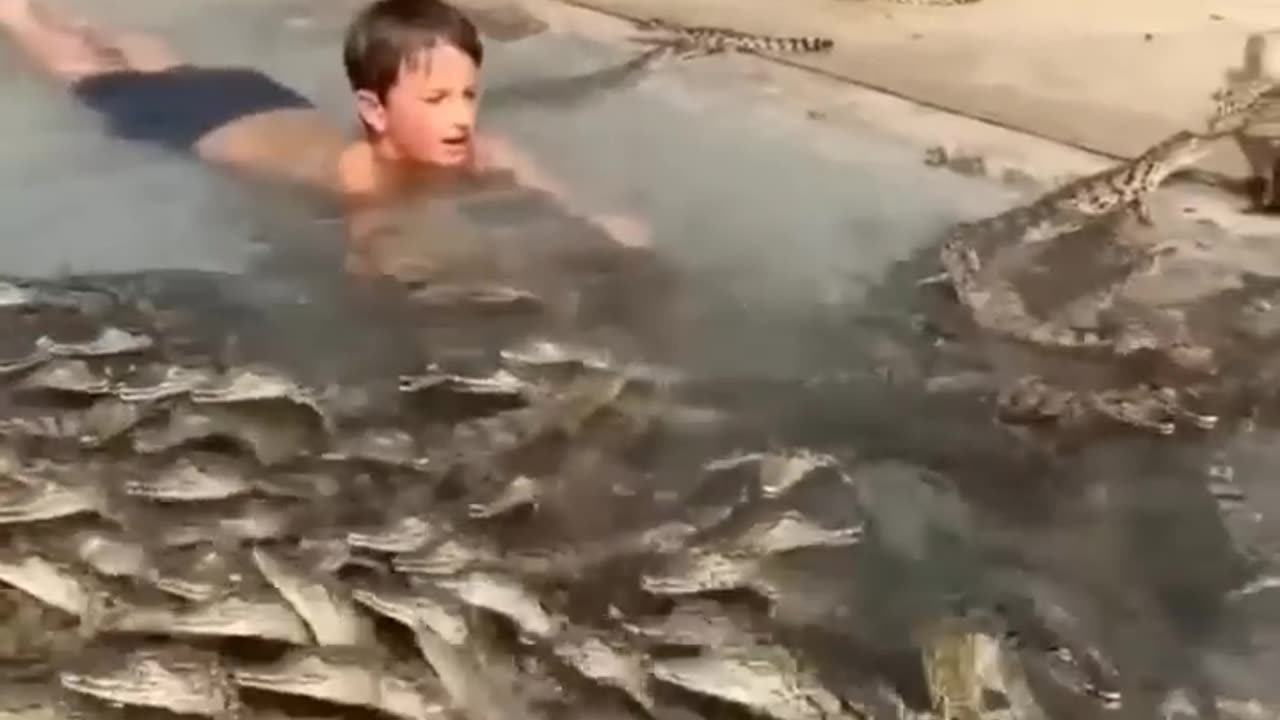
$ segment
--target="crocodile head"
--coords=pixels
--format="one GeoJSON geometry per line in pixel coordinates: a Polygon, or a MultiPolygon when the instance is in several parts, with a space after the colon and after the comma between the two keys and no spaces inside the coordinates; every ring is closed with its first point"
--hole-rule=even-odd
{"type": "Polygon", "coordinates": [[[80,657],[77,667],[63,671],[59,676],[62,686],[72,691],[99,698],[111,703],[159,708],[175,713],[220,717],[237,706],[236,696],[216,655],[192,650],[167,648],[162,650],[139,650],[127,653],[104,651],[80,657]]]}

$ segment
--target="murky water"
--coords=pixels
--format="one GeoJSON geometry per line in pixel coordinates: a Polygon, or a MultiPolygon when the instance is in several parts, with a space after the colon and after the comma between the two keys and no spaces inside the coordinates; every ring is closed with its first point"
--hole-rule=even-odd
{"type": "MultiPolygon", "coordinates": [[[[859,498],[877,522],[879,545],[859,555],[863,624],[848,631],[873,648],[899,649],[899,630],[957,595],[983,596],[1011,586],[1077,619],[1085,641],[1105,648],[1127,670],[1125,717],[1148,717],[1170,689],[1280,702],[1271,679],[1280,671],[1275,589],[1228,601],[1228,593],[1251,574],[1240,548],[1250,548],[1265,565],[1280,539],[1271,509],[1280,504],[1267,469],[1273,464],[1269,431],[1179,443],[1135,441],[1101,443],[1065,458],[1039,455],[989,424],[989,408],[976,398],[932,396],[876,380],[867,362],[876,355],[859,315],[884,315],[906,328],[905,311],[876,305],[894,294],[876,293],[893,264],[934,239],[949,223],[1003,207],[1011,198],[996,187],[925,169],[914,149],[874,135],[853,136],[810,122],[794,108],[770,107],[743,83],[732,61],[712,61],[657,69],[633,87],[564,102],[528,96],[495,103],[483,122],[517,140],[573,188],[586,212],[624,209],[651,222],[659,251],[683,277],[693,310],[677,353],[708,396],[758,419],[750,439],[854,451],[860,456],[859,498]],[[1229,466],[1247,498],[1247,512],[1210,480],[1229,466]],[[842,374],[847,380],[804,387],[803,381],[842,374]]],[[[6,92],[0,170],[5,236],[0,258],[6,274],[170,272],[153,275],[160,291],[207,308],[211,331],[242,334],[247,345],[300,362],[322,356],[369,359],[372,346],[392,373],[400,325],[371,322],[382,300],[347,287],[336,270],[342,238],[332,215],[283,191],[266,193],[184,158],[103,137],[94,118],[15,63],[5,47],[0,78],[6,92]]],[[[104,22],[161,33],[196,61],[251,63],[302,89],[341,124],[350,120],[335,46],[352,3],[225,1],[217,3],[67,3],[104,22]]],[[[549,33],[508,45],[490,43],[489,83],[496,89],[623,63],[631,50],[549,33]]],[[[532,217],[497,203],[471,219],[511,235],[532,217]]],[[[1069,703],[1049,710],[1056,717],[1078,716],[1069,703]]]]}

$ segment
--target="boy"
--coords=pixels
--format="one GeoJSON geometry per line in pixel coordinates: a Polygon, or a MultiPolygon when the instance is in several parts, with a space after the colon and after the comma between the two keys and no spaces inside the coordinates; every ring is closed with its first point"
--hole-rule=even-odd
{"type": "MultiPolygon", "coordinates": [[[[154,142],[244,171],[285,179],[332,191],[347,201],[353,212],[354,251],[361,253],[360,211],[426,184],[495,169],[509,169],[520,184],[544,190],[564,202],[567,194],[509,144],[476,135],[477,77],[484,50],[475,27],[461,12],[441,0],[378,0],[354,17],[344,42],[344,63],[365,137],[349,142],[300,94],[253,69],[198,67],[182,63],[171,50],[152,38],[103,31],[27,0],[0,0],[0,25],[40,67],[67,85],[71,93],[103,116],[112,132],[127,139],[154,142]]],[[[641,245],[647,242],[637,224],[617,218],[594,219],[622,244],[641,245]]]]}

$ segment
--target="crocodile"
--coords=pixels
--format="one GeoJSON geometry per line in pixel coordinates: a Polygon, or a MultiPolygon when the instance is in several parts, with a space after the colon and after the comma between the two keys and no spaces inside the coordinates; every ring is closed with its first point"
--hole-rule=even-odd
{"type": "Polygon", "coordinates": [[[221,500],[249,494],[255,490],[250,468],[247,464],[222,454],[190,452],[153,472],[140,472],[125,482],[124,489],[128,495],[165,501],[182,501],[221,500]]]}
{"type": "Polygon", "coordinates": [[[166,601],[148,603],[122,603],[106,611],[99,624],[100,629],[114,633],[145,634],[160,634],[172,636],[241,638],[261,639],[296,645],[306,645],[312,642],[311,631],[290,604],[268,589],[258,589],[251,587],[234,588],[225,595],[201,602],[181,603],[166,601]]]}
{"type": "Polygon", "coordinates": [[[279,659],[269,664],[236,667],[230,672],[231,680],[238,686],[307,697],[331,703],[373,709],[404,720],[442,720],[449,717],[438,687],[427,679],[430,675],[425,668],[389,662],[370,650],[345,647],[312,647],[292,649],[279,659]]]}
{"type": "Polygon", "coordinates": [[[419,583],[410,589],[362,588],[354,591],[356,600],[374,612],[406,627],[412,634],[420,653],[435,672],[453,705],[474,720],[504,720],[511,717],[540,717],[529,705],[526,694],[512,687],[506,678],[499,677],[482,657],[481,643],[471,627],[466,606],[425,583],[419,583]]]}
{"type": "Polygon", "coordinates": [[[517,626],[523,635],[534,638],[546,639],[560,633],[566,619],[548,611],[538,596],[525,584],[515,577],[494,571],[471,570],[459,575],[435,578],[433,583],[469,605],[486,609],[508,618],[517,626]]]}
{"type": "MultiPolygon", "coordinates": [[[[1250,166],[1257,186],[1254,198],[1255,207],[1273,210],[1280,205],[1280,156],[1275,131],[1280,94],[1280,82],[1263,72],[1274,68],[1258,68],[1259,75],[1231,83],[1214,93],[1215,111],[1207,123],[1210,130],[1233,129],[1235,140],[1250,166]],[[1225,128],[1220,117],[1248,119],[1235,122],[1231,128],[1225,128]]],[[[1251,42],[1255,39],[1264,47],[1256,49],[1261,54],[1269,43],[1265,35],[1258,34],[1250,37],[1251,42]]]]}
{"type": "Polygon", "coordinates": [[[333,438],[328,448],[319,456],[323,459],[334,461],[357,461],[410,469],[426,469],[431,465],[430,460],[422,451],[416,438],[407,431],[398,428],[373,426],[347,432],[339,432],[333,438]]]}
{"type": "Polygon", "coordinates": [[[650,672],[657,680],[745,707],[760,715],[779,720],[861,720],[862,714],[848,707],[842,699],[823,684],[813,671],[798,657],[779,645],[754,644],[743,646],[725,646],[690,657],[661,658],[652,661],[650,672]]]}
{"type": "MultiPolygon", "coordinates": [[[[947,279],[980,328],[1019,340],[1049,347],[1111,348],[1117,340],[1096,331],[1073,328],[1055,318],[1043,320],[1034,316],[1007,275],[1011,261],[1022,261],[1030,246],[1068,234],[1107,216],[1126,210],[1132,212],[1142,224],[1153,224],[1146,199],[1170,175],[1204,156],[1211,148],[1213,136],[1180,130],[1151,147],[1138,157],[1052,190],[1032,203],[1015,208],[988,219],[962,224],[952,230],[941,247],[940,258],[947,279]]],[[[1127,275],[1098,293],[1098,305],[1103,305],[1129,280],[1127,275]]],[[[1150,253],[1141,253],[1135,268],[1154,259],[1150,253]]]]}
{"type": "Polygon", "coordinates": [[[328,646],[356,646],[373,644],[373,628],[368,618],[359,612],[355,602],[346,590],[310,571],[277,552],[258,545],[251,553],[254,563],[265,578],[286,600],[310,628],[317,644],[328,646]]]}
{"type": "Polygon", "coordinates": [[[471,637],[466,617],[467,605],[426,583],[416,583],[407,588],[362,586],[353,590],[354,600],[374,612],[412,628],[421,626],[427,628],[449,645],[462,646],[471,637]]]}
{"type": "Polygon", "coordinates": [[[150,583],[162,592],[196,603],[207,602],[226,595],[241,585],[252,580],[254,570],[249,559],[242,556],[238,549],[227,549],[202,544],[192,547],[170,548],[157,555],[156,570],[150,583]]]}
{"type": "Polygon", "coordinates": [[[29,550],[20,553],[13,550],[7,550],[0,554],[0,581],[24,592],[44,604],[65,612],[79,619],[85,635],[95,633],[105,602],[103,591],[95,577],[68,564],[54,561],[29,550]]]}
{"type": "Polygon", "coordinates": [[[1001,633],[995,618],[979,614],[967,616],[948,615],[929,619],[917,627],[914,634],[921,649],[921,666],[933,709],[939,716],[959,720],[981,720],[1006,709],[1013,717],[1035,717],[1044,715],[1028,683],[1025,670],[1006,631],[1001,633]]]}
{"type": "Polygon", "coordinates": [[[90,468],[61,467],[52,471],[24,473],[20,477],[23,483],[0,494],[0,525],[38,522],[88,514],[106,516],[111,515],[109,489],[104,487],[106,477],[90,468]]]}
{"type": "Polygon", "coordinates": [[[160,649],[142,649],[122,654],[117,651],[104,651],[80,657],[74,666],[60,672],[60,683],[67,689],[112,703],[158,708],[179,714],[194,715],[230,720],[239,714],[239,699],[218,654],[184,648],[167,647],[160,649]]]}
{"type": "Polygon", "coordinates": [[[60,341],[48,335],[41,336],[36,342],[37,349],[52,357],[85,358],[92,358],[139,353],[152,348],[156,342],[149,335],[133,332],[113,326],[104,326],[92,339],[80,341],[60,341]]]}
{"type": "Polygon", "coordinates": [[[666,46],[686,59],[729,51],[754,54],[765,53],[790,54],[828,52],[834,45],[833,39],[817,36],[777,36],[753,34],[715,26],[689,26],[658,18],[647,18],[633,21],[633,25],[641,32],[657,33],[657,36],[639,36],[630,38],[634,42],[644,44],[666,46]]]}
{"type": "Polygon", "coordinates": [[[211,404],[197,405],[185,400],[179,402],[163,417],[150,424],[145,424],[131,435],[132,449],[141,454],[161,453],[189,443],[218,437],[227,438],[246,446],[260,463],[266,466],[278,465],[305,455],[315,448],[319,440],[312,424],[288,407],[266,407],[253,403],[211,404]]]}
{"type": "Polygon", "coordinates": [[[584,628],[571,627],[557,636],[550,645],[555,657],[591,681],[623,691],[641,707],[652,713],[658,704],[654,697],[648,672],[648,658],[641,652],[614,636],[584,628]]]}
{"type": "Polygon", "coordinates": [[[112,386],[112,392],[119,398],[128,402],[160,401],[190,394],[195,389],[208,386],[216,380],[217,372],[212,368],[164,363],[148,363],[140,365],[127,375],[115,381],[112,386]]]}
{"type": "Polygon", "coordinates": [[[261,403],[280,401],[293,404],[311,411],[327,433],[333,433],[335,422],[327,402],[328,394],[323,391],[304,386],[276,369],[263,366],[248,365],[234,368],[212,381],[192,389],[189,394],[191,401],[197,404],[214,404],[261,403]]]}
{"type": "Polygon", "coordinates": [[[435,521],[418,515],[410,514],[388,520],[384,526],[367,530],[352,530],[347,533],[346,540],[353,547],[387,553],[411,554],[421,550],[436,541],[443,539],[450,529],[446,523],[435,521]]]}
{"type": "Polygon", "coordinates": [[[649,592],[673,593],[698,592],[736,587],[751,587],[757,584],[757,570],[766,558],[808,548],[830,548],[845,547],[860,543],[864,527],[860,524],[834,529],[822,527],[797,510],[768,508],[763,512],[751,512],[745,515],[749,523],[739,523],[731,516],[717,526],[707,529],[708,540],[668,558],[665,569],[645,575],[643,582],[649,592]]]}
{"type": "Polygon", "coordinates": [[[1029,425],[1047,422],[1060,429],[1076,428],[1102,417],[1121,425],[1149,431],[1162,435],[1172,435],[1179,427],[1188,426],[1204,430],[1212,429],[1219,422],[1216,415],[1197,412],[1188,407],[1182,392],[1175,388],[1143,384],[1122,388],[1075,391],[1054,386],[1035,375],[1026,375],[1003,389],[997,397],[997,417],[1006,424],[1029,425]]]}
{"type": "Polygon", "coordinates": [[[744,646],[759,642],[757,630],[752,626],[750,616],[739,609],[716,600],[698,597],[679,598],[666,614],[629,618],[615,606],[610,607],[609,614],[626,632],[658,645],[715,648],[729,645],[744,646]]]}
{"type": "Polygon", "coordinates": [[[112,392],[113,384],[110,377],[96,372],[85,360],[59,358],[45,363],[28,374],[17,383],[16,388],[24,390],[44,390],[91,395],[100,395],[112,392]]]}

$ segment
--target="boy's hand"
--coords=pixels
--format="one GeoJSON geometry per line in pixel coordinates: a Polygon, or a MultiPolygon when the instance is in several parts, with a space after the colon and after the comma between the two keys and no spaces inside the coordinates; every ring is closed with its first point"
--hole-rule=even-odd
{"type": "Polygon", "coordinates": [[[651,229],[641,221],[631,216],[619,214],[595,215],[591,220],[603,229],[617,242],[625,247],[638,248],[648,248],[652,246],[651,229]]]}

